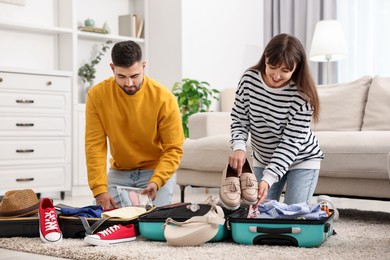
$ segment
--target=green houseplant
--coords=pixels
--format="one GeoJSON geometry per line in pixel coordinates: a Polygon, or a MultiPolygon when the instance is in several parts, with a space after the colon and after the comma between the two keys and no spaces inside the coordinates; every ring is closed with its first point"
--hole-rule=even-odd
{"type": "Polygon", "coordinates": [[[82,79],[83,83],[88,83],[91,85],[95,77],[96,70],[95,67],[101,60],[105,53],[109,49],[112,42],[113,41],[109,40],[103,43],[102,42],[102,47],[96,55],[94,59],[93,59],[88,63],[86,63],[79,68],[78,72],[78,76],[82,79]]]}
{"type": "Polygon", "coordinates": [[[188,122],[189,116],[195,113],[200,112],[204,112],[208,111],[211,105],[213,100],[220,100],[217,94],[221,91],[210,87],[209,83],[192,79],[185,78],[180,82],[175,82],[171,92],[177,97],[178,104],[181,112],[183,130],[186,138],[189,136],[188,122]]]}

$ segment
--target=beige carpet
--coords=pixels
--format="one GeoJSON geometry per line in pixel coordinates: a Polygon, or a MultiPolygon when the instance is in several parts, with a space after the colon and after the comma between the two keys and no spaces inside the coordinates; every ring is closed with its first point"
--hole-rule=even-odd
{"type": "Polygon", "coordinates": [[[258,246],[238,245],[231,241],[214,243],[208,243],[198,247],[192,247],[176,248],[167,246],[165,242],[159,242],[145,241],[140,237],[135,241],[129,243],[107,247],[95,247],[84,244],[82,240],[74,239],[64,239],[60,244],[54,245],[43,244],[39,238],[0,238],[0,248],[4,248],[14,250],[73,259],[173,259],[177,260],[186,259],[267,259],[324,259],[328,260],[337,259],[390,259],[390,213],[340,209],[340,221],[333,224],[337,234],[331,237],[321,246],[317,248],[301,248],[278,246],[258,246]]]}

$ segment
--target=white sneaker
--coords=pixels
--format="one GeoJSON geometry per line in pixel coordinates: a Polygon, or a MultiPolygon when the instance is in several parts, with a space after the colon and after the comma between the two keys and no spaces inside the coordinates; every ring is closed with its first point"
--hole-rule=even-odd
{"type": "Polygon", "coordinates": [[[332,201],[331,197],[330,197],[326,195],[319,195],[317,198],[317,203],[320,204],[324,202],[326,203],[331,207],[328,207],[334,211],[334,214],[333,221],[336,222],[339,220],[339,213],[335,206],[334,205],[332,201]]]}

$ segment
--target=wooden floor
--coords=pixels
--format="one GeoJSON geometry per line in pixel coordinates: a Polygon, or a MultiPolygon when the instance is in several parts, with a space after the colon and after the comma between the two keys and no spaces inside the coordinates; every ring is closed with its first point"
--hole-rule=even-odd
{"type": "MultiPolygon", "coordinates": [[[[353,208],[363,210],[390,212],[390,201],[368,200],[341,198],[332,197],[334,205],[338,208],[353,208]]],[[[201,188],[195,188],[187,187],[185,201],[187,202],[202,203],[209,195],[218,196],[218,189],[212,188],[207,189],[201,188]]],[[[4,249],[0,249],[0,260],[10,259],[15,260],[21,259],[36,260],[63,259],[65,258],[59,258],[39,255],[28,253],[13,251],[4,249]]],[[[59,195],[54,194],[53,200],[55,204],[61,203],[72,206],[79,207],[90,205],[92,204],[93,199],[91,195],[77,196],[78,197],[65,196],[65,200],[61,200],[59,195]]],[[[180,192],[178,186],[175,190],[172,202],[180,202],[180,192]]],[[[313,203],[315,203],[316,199],[314,196],[313,203]]]]}

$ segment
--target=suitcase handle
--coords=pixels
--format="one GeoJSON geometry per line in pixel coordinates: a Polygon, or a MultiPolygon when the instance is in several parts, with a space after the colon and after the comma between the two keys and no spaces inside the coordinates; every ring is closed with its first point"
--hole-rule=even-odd
{"type": "Polygon", "coordinates": [[[286,235],[270,234],[266,234],[268,235],[260,235],[256,236],[253,240],[253,244],[256,245],[270,245],[275,246],[273,245],[288,246],[292,246],[299,247],[299,244],[296,238],[286,235]]]}
{"type": "Polygon", "coordinates": [[[301,228],[299,227],[281,228],[267,228],[255,226],[249,226],[249,231],[254,233],[258,233],[277,234],[287,234],[285,233],[293,234],[297,234],[301,233],[301,228]]]}
{"type": "Polygon", "coordinates": [[[102,218],[101,218],[94,223],[90,226],[88,220],[84,217],[79,217],[85,230],[85,235],[90,235],[94,234],[94,233],[101,225],[112,217],[102,218]]]}

